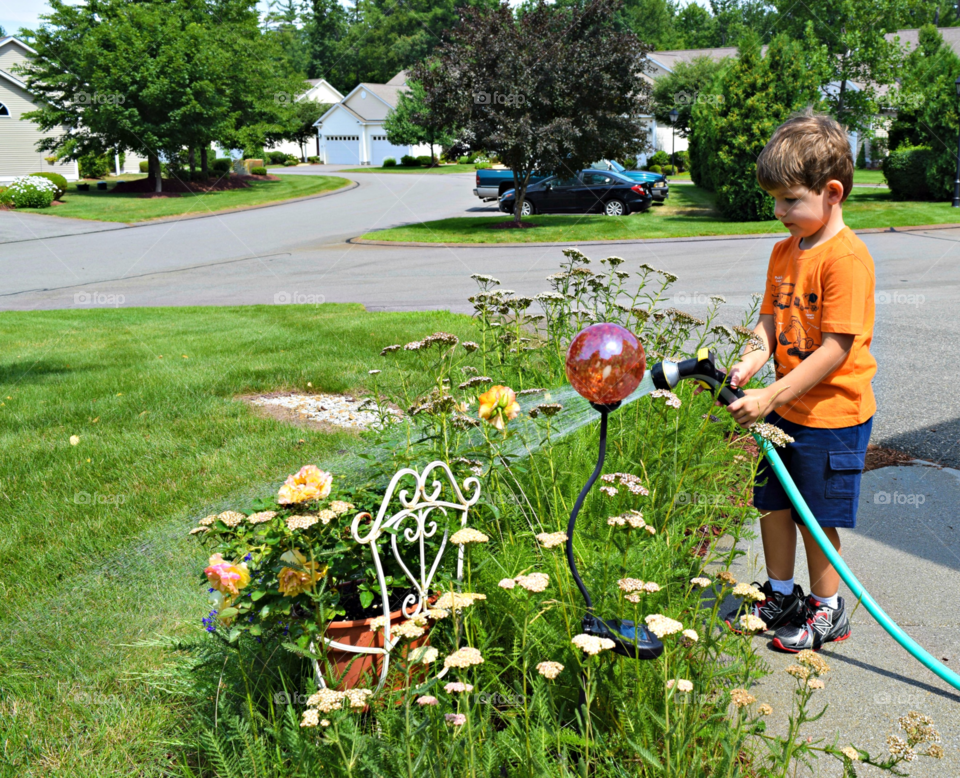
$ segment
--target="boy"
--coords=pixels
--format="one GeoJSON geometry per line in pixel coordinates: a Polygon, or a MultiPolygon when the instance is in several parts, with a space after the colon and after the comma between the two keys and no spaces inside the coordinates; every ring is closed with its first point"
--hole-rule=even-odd
{"type": "MultiPolygon", "coordinates": [[[[854,164],[846,133],[838,123],[826,116],[799,116],[780,126],[757,159],[757,182],[775,201],[775,214],[792,236],[775,245],[769,263],[766,286],[756,331],[765,348],[745,355],[730,371],[731,385],[744,386],[773,353],[777,381],[762,389],[750,389],[728,409],[738,423],[747,428],[761,418],[783,429],[796,441],[780,451],[788,471],[836,550],[841,551],[837,527],[855,527],[861,473],[876,407],[871,382],[877,367],[870,350],[874,324],[874,264],[865,244],[843,223],[842,204],[851,191],[854,164]]],[[[765,459],[758,472],[753,503],[761,513],[761,534],[769,581],[761,587],[767,599],[757,604],[742,604],[723,618],[734,629],[741,613],[752,612],[774,630],[773,647],[785,651],[817,650],[825,643],[849,638],[850,628],[843,599],[838,596],[840,578],[801,520],[765,459]],[[812,592],[805,598],[794,578],[797,527],[804,541],[812,592]]]]}

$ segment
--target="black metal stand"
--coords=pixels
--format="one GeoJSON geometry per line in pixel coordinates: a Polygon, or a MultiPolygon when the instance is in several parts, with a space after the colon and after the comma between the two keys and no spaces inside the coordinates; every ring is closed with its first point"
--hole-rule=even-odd
{"type": "Polygon", "coordinates": [[[579,574],[574,557],[573,542],[577,517],[589,492],[600,475],[605,461],[608,420],[609,414],[620,406],[620,402],[609,405],[591,404],[601,415],[598,462],[595,469],[579,494],[572,510],[567,530],[566,552],[568,564],[572,575],[585,601],[586,613],[583,622],[583,631],[588,634],[610,639],[615,643],[614,651],[626,657],[641,659],[652,659],[657,657],[663,652],[663,646],[659,639],[647,630],[644,625],[637,625],[630,621],[608,620],[601,619],[594,614],[592,598],[579,574]]]}

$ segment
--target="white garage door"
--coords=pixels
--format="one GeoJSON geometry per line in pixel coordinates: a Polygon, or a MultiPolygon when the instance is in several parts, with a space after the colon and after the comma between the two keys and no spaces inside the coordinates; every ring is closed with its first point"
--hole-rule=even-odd
{"type": "Polygon", "coordinates": [[[327,160],[327,164],[347,164],[360,165],[360,147],[359,136],[325,136],[325,144],[327,160]]]}
{"type": "Polygon", "coordinates": [[[408,153],[407,147],[393,146],[388,140],[386,135],[373,135],[371,138],[372,142],[371,159],[373,166],[381,166],[384,159],[388,157],[392,157],[399,164],[401,157],[408,153]]]}

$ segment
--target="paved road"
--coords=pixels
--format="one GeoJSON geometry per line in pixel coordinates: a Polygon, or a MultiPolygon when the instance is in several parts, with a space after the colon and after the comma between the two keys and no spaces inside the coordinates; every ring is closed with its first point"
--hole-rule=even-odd
{"type": "MultiPolygon", "coordinates": [[[[378,228],[447,216],[494,213],[473,196],[471,175],[348,174],[360,187],[325,198],[200,219],[132,227],[0,212],[0,309],[86,308],[96,304],[159,305],[273,304],[277,301],[324,299],[331,302],[362,302],[372,310],[444,308],[469,312],[467,298],[474,288],[470,273],[492,273],[517,292],[537,293],[561,259],[560,247],[386,247],[345,244],[345,239],[378,228]]],[[[876,384],[880,407],[873,440],[908,450],[917,456],[960,467],[960,391],[956,390],[960,348],[960,229],[863,235],[877,265],[878,312],[875,347],[880,366],[876,384]]],[[[730,303],[728,316],[735,319],[753,291],[759,291],[774,238],[746,238],[618,244],[585,249],[591,255],[617,254],[634,263],[644,261],[679,274],[675,303],[695,312],[697,295],[723,293],[730,303]]]]}

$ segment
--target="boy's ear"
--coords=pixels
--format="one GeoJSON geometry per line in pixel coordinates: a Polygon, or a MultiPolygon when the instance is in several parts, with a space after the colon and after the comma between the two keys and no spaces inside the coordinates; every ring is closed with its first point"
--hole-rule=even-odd
{"type": "Polygon", "coordinates": [[[827,192],[829,205],[837,205],[842,202],[844,189],[842,182],[836,179],[831,179],[826,182],[825,188],[827,192]]]}

